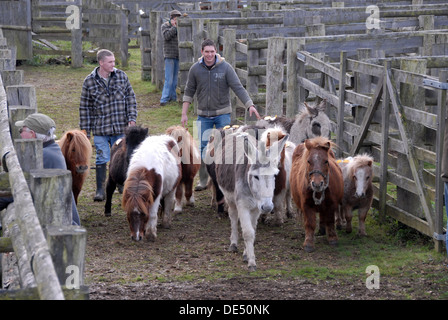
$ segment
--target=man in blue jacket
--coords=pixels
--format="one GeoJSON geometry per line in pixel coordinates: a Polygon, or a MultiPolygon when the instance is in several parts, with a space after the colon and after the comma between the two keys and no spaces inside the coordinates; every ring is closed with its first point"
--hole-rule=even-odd
{"type": "MultiPolygon", "coordinates": [[[[195,94],[197,94],[197,107],[200,145],[201,159],[204,159],[204,151],[208,142],[209,137],[203,134],[214,127],[218,129],[231,124],[231,115],[232,109],[230,95],[230,88],[249,111],[251,117],[254,113],[259,120],[260,117],[249,95],[241,83],[233,67],[228,63],[216,51],[215,43],[211,39],[207,39],[202,42],[201,51],[202,57],[190,68],[184,94],[181,123],[185,127],[188,122],[187,112],[195,94]]],[[[204,161],[201,161],[199,176],[200,181],[195,190],[200,191],[205,189],[207,184],[208,175],[204,161]]]]}
{"type": "MultiPolygon", "coordinates": [[[[43,165],[44,169],[63,169],[67,170],[65,159],[58,144],[55,141],[55,135],[54,135],[56,124],[51,118],[44,114],[39,113],[35,113],[30,115],[22,121],[17,121],[14,125],[20,128],[20,135],[22,139],[41,139],[43,142],[43,165]]],[[[80,225],[80,220],[77,208],[73,194],[72,195],[72,225],[80,225]]],[[[0,199],[0,210],[4,209],[13,201],[12,197],[0,199]]]]}

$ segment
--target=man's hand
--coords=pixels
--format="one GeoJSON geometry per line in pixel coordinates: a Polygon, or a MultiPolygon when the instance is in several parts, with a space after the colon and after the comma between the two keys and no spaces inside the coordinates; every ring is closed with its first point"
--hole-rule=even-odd
{"type": "Polygon", "coordinates": [[[249,107],[249,116],[252,116],[254,113],[255,115],[259,121],[261,118],[259,114],[254,105],[253,105],[249,107]]]}

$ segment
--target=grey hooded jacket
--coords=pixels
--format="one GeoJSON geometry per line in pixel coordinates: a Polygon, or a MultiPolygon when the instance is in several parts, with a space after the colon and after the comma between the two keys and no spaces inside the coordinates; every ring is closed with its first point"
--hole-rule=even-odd
{"type": "Polygon", "coordinates": [[[197,114],[200,116],[211,117],[231,113],[232,110],[230,96],[230,88],[245,106],[247,110],[253,103],[244,87],[242,85],[232,66],[226,62],[224,58],[217,54],[216,63],[210,70],[205,65],[202,56],[190,69],[184,93],[183,101],[192,103],[195,92],[197,95],[197,114]]]}

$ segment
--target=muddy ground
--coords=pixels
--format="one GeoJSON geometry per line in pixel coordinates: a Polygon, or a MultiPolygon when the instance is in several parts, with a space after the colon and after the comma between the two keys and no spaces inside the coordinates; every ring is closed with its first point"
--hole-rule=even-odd
{"type": "MultiPolygon", "coordinates": [[[[242,240],[239,253],[229,253],[230,222],[228,218],[219,218],[211,204],[211,190],[195,192],[196,202],[195,207],[185,207],[183,212],[175,216],[170,229],[158,228],[158,237],[155,242],[131,242],[128,224],[120,204],[121,196],[116,190],[113,200],[112,217],[103,216],[104,202],[93,202],[95,187],[95,170],[92,169],[81,193],[78,205],[82,224],[88,231],[85,270],[85,284],[89,287],[91,300],[275,300],[357,300],[446,299],[448,295],[448,270],[444,254],[436,253],[428,244],[407,244],[385,234],[369,213],[367,231],[370,235],[365,238],[339,231],[339,245],[335,248],[329,246],[324,236],[317,236],[315,253],[307,253],[303,250],[304,232],[300,219],[287,219],[281,227],[260,223],[257,230],[255,249],[258,270],[252,274],[247,271],[247,265],[242,260],[242,240]],[[366,268],[370,265],[380,265],[379,289],[367,289],[366,284],[366,268]],[[411,259],[402,259],[401,254],[409,255],[411,259]]],[[[76,88],[71,83],[83,83],[78,79],[72,79],[63,73],[46,75],[38,68],[26,67],[26,83],[35,85],[40,100],[39,111],[51,113],[57,122],[73,128],[77,128],[78,94],[74,93],[75,101],[65,106],[63,90],[80,91],[79,84],[76,88]],[[55,113],[62,108],[55,104],[47,103],[45,96],[50,91],[52,99],[58,99],[67,109],[62,116],[55,113]],[[75,119],[65,124],[69,114],[75,119]]],[[[138,97],[141,117],[153,108],[158,108],[159,93],[149,93],[138,97]]],[[[91,70],[85,70],[79,76],[81,80],[91,70]]]]}

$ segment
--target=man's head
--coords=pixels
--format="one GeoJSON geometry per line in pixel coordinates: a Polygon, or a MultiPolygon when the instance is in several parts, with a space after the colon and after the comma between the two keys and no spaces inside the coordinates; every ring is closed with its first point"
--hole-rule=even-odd
{"type": "Polygon", "coordinates": [[[172,10],[170,13],[170,19],[173,19],[178,17],[182,15],[180,11],[176,10],[172,10]]]}
{"type": "Polygon", "coordinates": [[[44,136],[52,138],[55,130],[56,124],[51,118],[44,114],[40,113],[34,113],[25,118],[24,120],[15,122],[15,126],[20,128],[20,134],[22,138],[34,138],[39,137],[44,138],[44,136]]]}
{"type": "Polygon", "coordinates": [[[202,42],[202,46],[201,53],[204,59],[204,61],[207,66],[211,66],[215,63],[216,53],[216,47],[214,41],[210,39],[206,39],[202,42]]]}
{"type": "Polygon", "coordinates": [[[105,73],[111,73],[113,70],[115,66],[115,57],[113,53],[109,50],[106,49],[102,49],[97,52],[97,59],[101,70],[105,73]]]}

